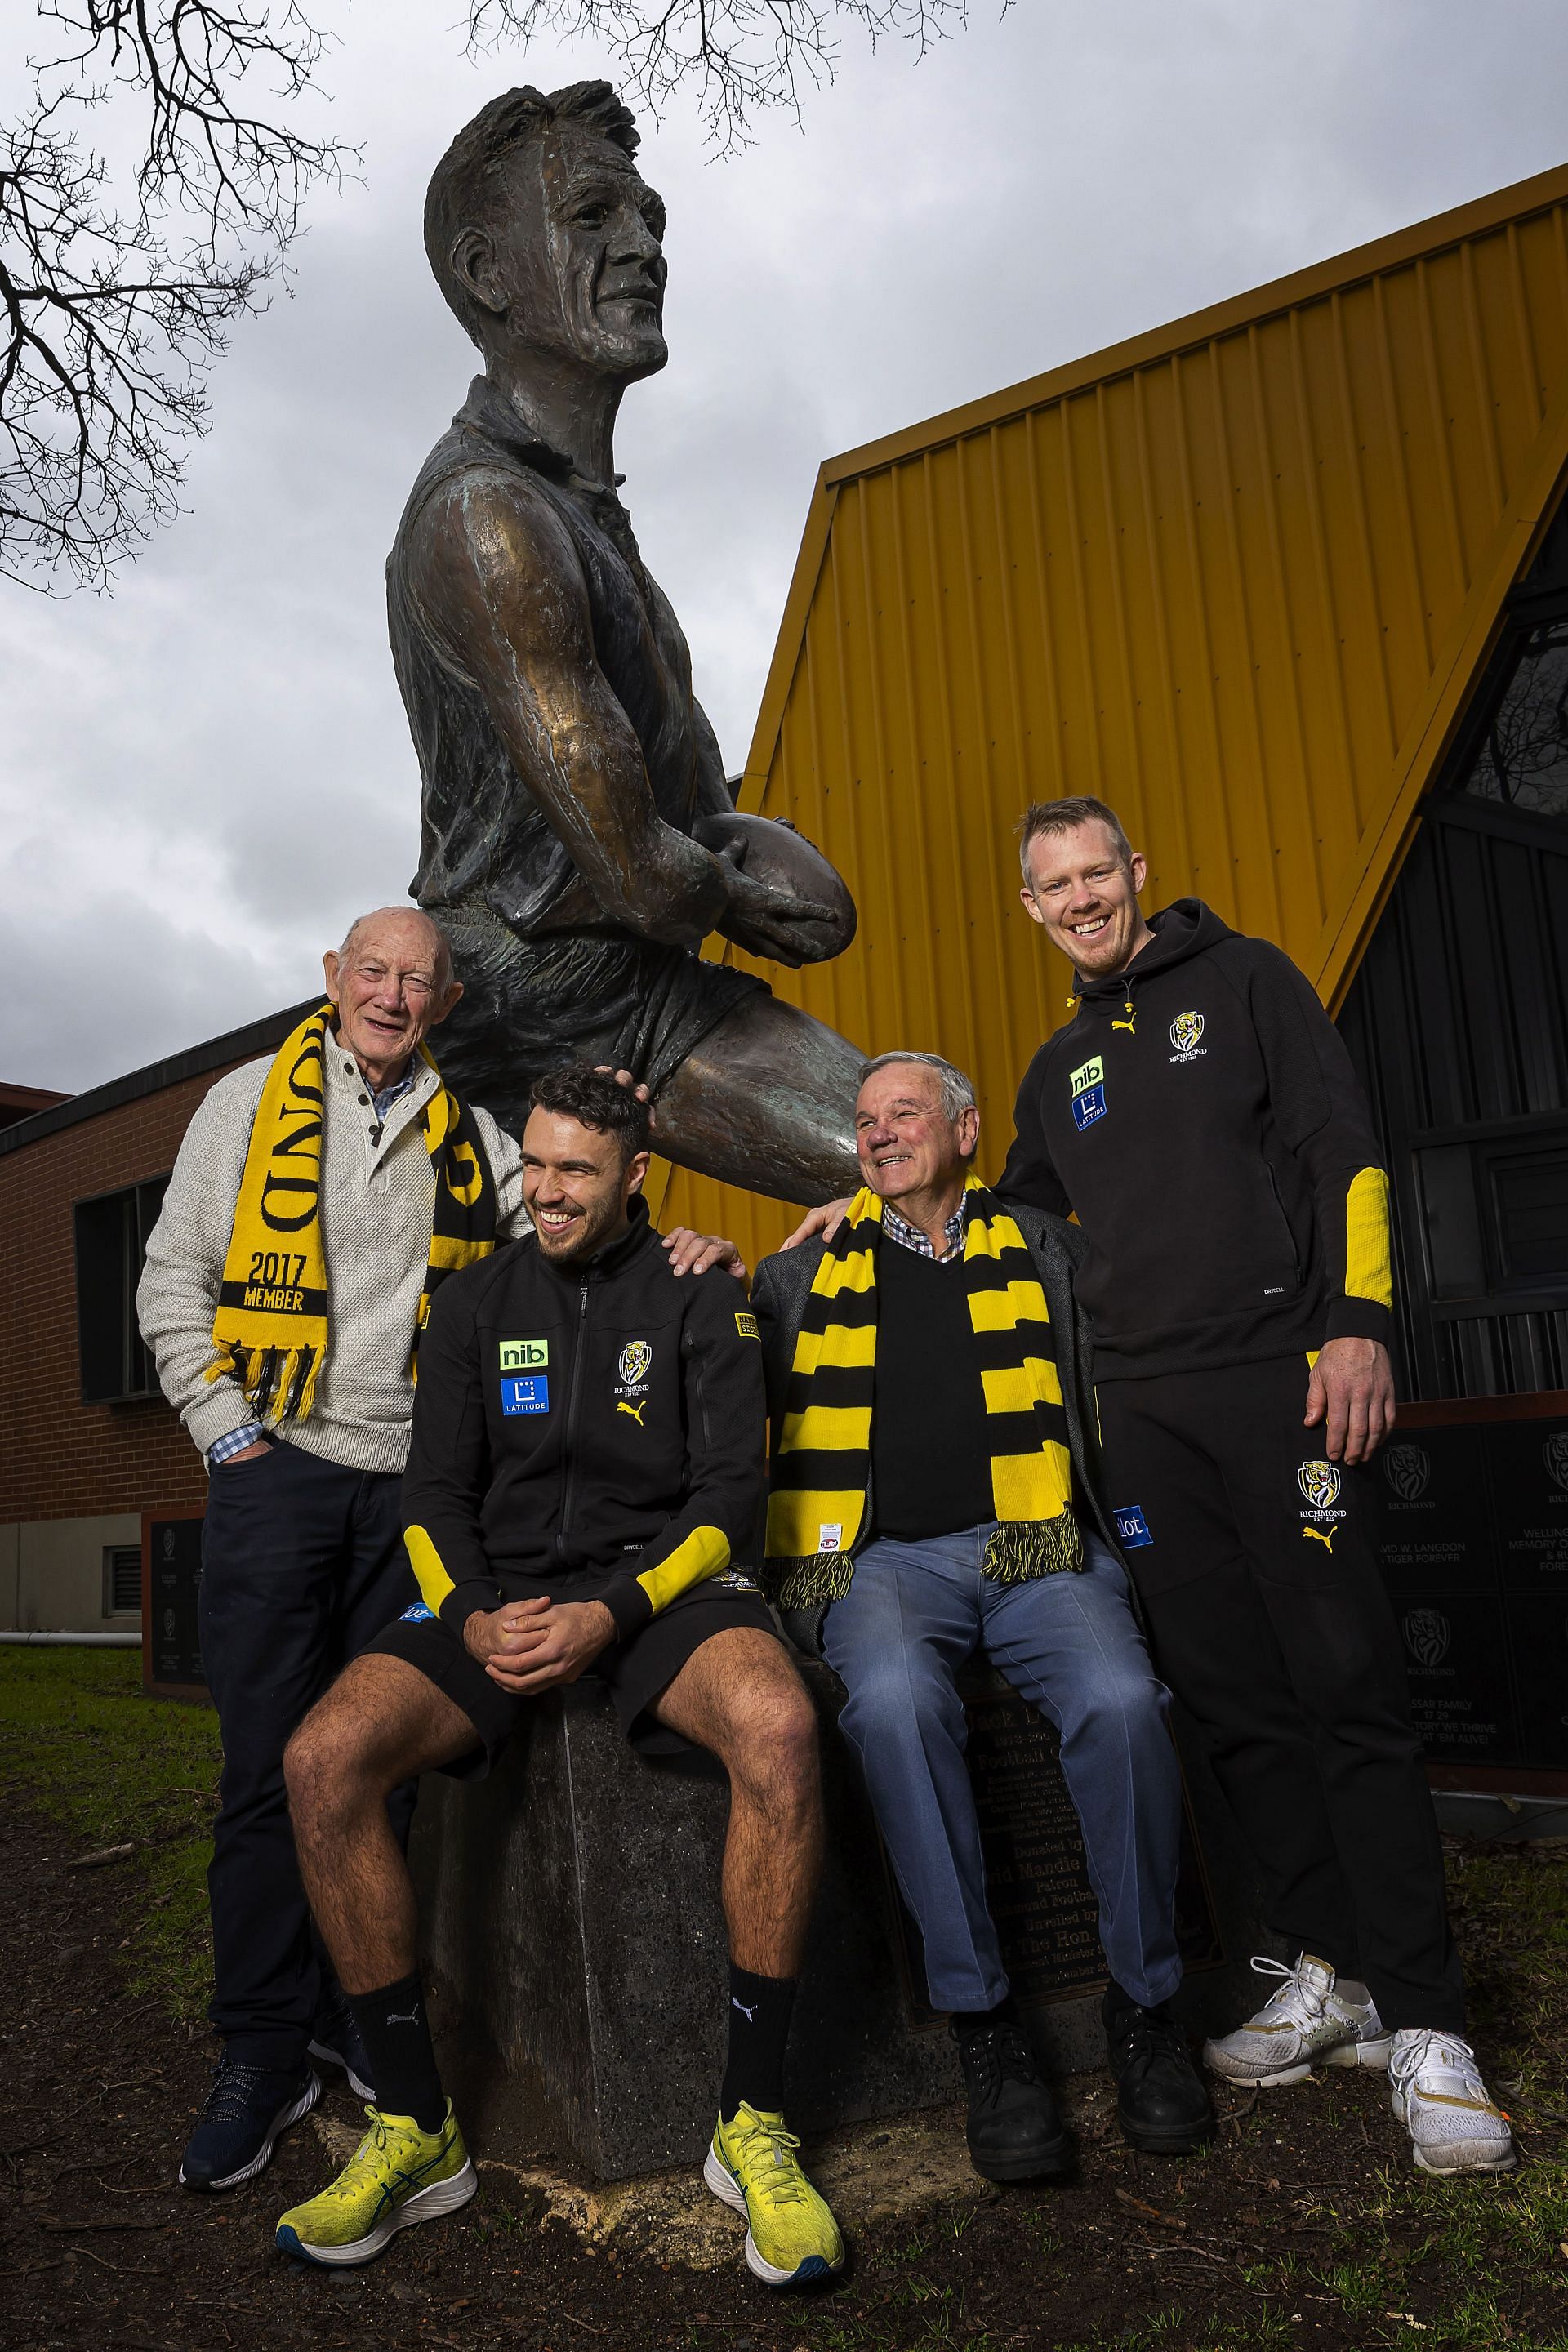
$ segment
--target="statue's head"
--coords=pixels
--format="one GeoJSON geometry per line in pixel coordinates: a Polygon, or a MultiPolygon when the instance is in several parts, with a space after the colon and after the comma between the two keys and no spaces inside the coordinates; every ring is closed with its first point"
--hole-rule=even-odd
{"type": "Polygon", "coordinates": [[[527,86],[493,100],[460,131],[432,175],[425,209],[425,242],[432,268],[447,302],[489,360],[497,353],[531,349],[565,357],[627,381],[654,373],[668,357],[662,330],[664,205],[635,166],[638,136],[633,118],[607,83],[590,81],[547,95],[527,86]]]}

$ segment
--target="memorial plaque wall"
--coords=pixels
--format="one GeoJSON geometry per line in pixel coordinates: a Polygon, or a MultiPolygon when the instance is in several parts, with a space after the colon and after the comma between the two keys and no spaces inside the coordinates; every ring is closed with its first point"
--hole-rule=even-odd
{"type": "Polygon", "coordinates": [[[143,1654],[143,1682],[150,1687],[184,1693],[205,1688],[205,1677],[200,1653],[197,1615],[201,1571],[202,1517],[161,1517],[146,1515],[142,1523],[147,1601],[143,1654]]]}
{"type": "Polygon", "coordinates": [[[1436,1764],[1568,1769],[1568,1423],[1522,1421],[1431,1427],[1395,1436],[1384,1452],[1377,1484],[1382,1565],[1402,1633],[1415,1717],[1429,1760],[1436,1764]]]}
{"type": "MultiPolygon", "coordinates": [[[[1089,1879],[1079,1824],[1061,1770],[1057,1729],[997,1675],[981,1670],[962,1678],[969,1735],[968,1759],[984,1856],[988,1901],[1016,2000],[1025,2008],[1100,1989],[1110,1976],[1098,1935],[1098,1906],[1089,1879]]],[[[1183,1861],[1177,1904],[1177,1934],[1188,1974],[1222,1965],[1224,1955],[1189,1814],[1184,1805],[1183,1861]]],[[[927,2001],[920,1933],[894,1893],[907,1995],[916,2019],[936,2021],[927,2001]]]]}

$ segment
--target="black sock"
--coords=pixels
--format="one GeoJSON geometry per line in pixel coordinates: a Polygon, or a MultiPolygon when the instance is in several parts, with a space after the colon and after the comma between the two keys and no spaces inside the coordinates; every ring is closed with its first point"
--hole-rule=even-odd
{"type": "Polygon", "coordinates": [[[435,2055],[419,1979],[416,1972],[392,1985],[363,1995],[347,1997],[366,2050],[378,2108],[387,2115],[410,2116],[423,2132],[438,2131],[446,2118],[447,2102],[435,2055]]]}
{"type": "Polygon", "coordinates": [[[782,2110],[784,2059],[797,1980],[774,1979],[753,1974],[730,1963],[730,1995],[728,2054],[720,2103],[721,2116],[729,2120],[743,2100],[758,2112],[782,2110]]]}
{"type": "Polygon", "coordinates": [[[1010,1990],[994,2008],[981,2011],[952,2011],[950,2016],[951,2030],[959,2041],[1000,2023],[1016,2023],[1016,2013],[1010,1990]]]}

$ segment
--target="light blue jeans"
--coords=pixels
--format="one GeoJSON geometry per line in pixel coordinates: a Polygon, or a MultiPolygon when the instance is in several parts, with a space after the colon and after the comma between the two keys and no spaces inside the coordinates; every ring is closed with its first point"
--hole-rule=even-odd
{"type": "Polygon", "coordinates": [[[1173,1994],[1183,1974],[1173,1926],[1180,1833],[1180,1787],[1175,1756],[1165,1725],[1170,1695],[1155,1675],[1131,1608],[1125,1574],[1111,1551],[1086,1530],[1087,1568],[1002,1586],[980,1574],[989,1525],[918,1542],[876,1539],[856,1559],[850,1591],[828,1609],[822,1633],[825,1655],[849,1694],[839,1725],[857,1753],[899,1885],[923,1938],[930,2000],[938,2011],[991,2009],[1009,1988],[987,1904],[977,1816],[964,1759],[967,1726],[955,1676],[974,1652],[983,1650],[1016,1688],[1058,1727],[1063,1773],[1082,1828],[1089,1879],[1099,1905],[1100,1937],[1112,1977],[1137,2004],[1152,2008],[1173,1994]]]}

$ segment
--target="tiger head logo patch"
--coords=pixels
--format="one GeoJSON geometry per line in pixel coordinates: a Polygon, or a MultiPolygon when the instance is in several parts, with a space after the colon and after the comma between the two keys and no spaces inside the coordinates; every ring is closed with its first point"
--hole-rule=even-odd
{"type": "Polygon", "coordinates": [[[1425,1491],[1431,1475],[1430,1459],[1423,1448],[1415,1444],[1401,1444],[1386,1449],[1384,1465],[1386,1481],[1398,1498],[1407,1504],[1417,1500],[1425,1491]]]}
{"type": "Polygon", "coordinates": [[[1327,1460],[1303,1462],[1298,1472],[1298,1484],[1304,1500],[1315,1510],[1327,1510],[1335,1503],[1341,1491],[1341,1475],[1336,1466],[1327,1460]]]}
{"type": "Polygon", "coordinates": [[[1169,1034],[1173,1049],[1179,1054],[1189,1053],[1196,1047],[1202,1038],[1205,1028],[1205,1016],[1197,1011],[1187,1011],[1179,1014],[1171,1025],[1169,1034]]]}
{"type": "Polygon", "coordinates": [[[652,1351],[651,1344],[642,1339],[629,1341],[621,1350],[618,1360],[618,1368],[621,1382],[627,1387],[634,1387],[642,1381],[651,1362],[652,1351]]]}
{"type": "Polygon", "coordinates": [[[1568,1492],[1568,1431],[1559,1431],[1548,1438],[1543,1448],[1543,1460],[1548,1472],[1560,1487],[1568,1492]]]}

